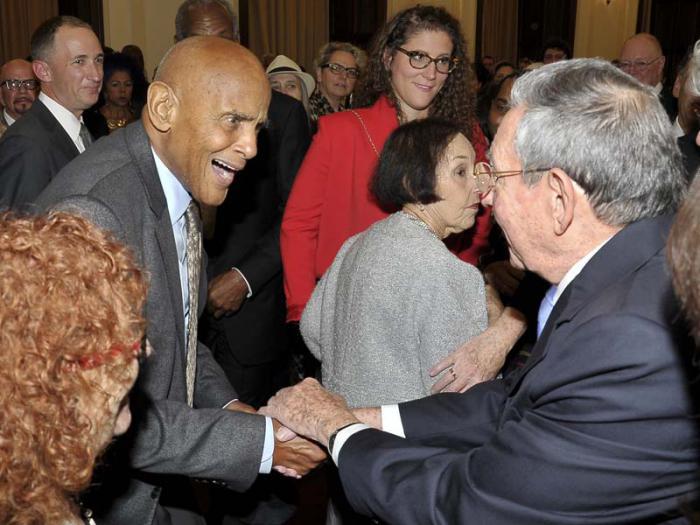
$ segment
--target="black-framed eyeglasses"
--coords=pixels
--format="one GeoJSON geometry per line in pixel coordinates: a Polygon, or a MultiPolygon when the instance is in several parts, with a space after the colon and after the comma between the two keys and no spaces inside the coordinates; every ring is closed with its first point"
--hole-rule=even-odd
{"type": "Polygon", "coordinates": [[[431,63],[435,63],[436,69],[439,73],[448,74],[452,72],[459,62],[459,59],[447,56],[443,56],[434,58],[422,51],[409,51],[401,47],[397,47],[397,50],[408,56],[410,65],[415,69],[426,69],[431,63]]]}
{"type": "Polygon", "coordinates": [[[636,70],[645,69],[651,65],[658,61],[663,57],[660,56],[651,60],[643,60],[625,61],[621,61],[617,64],[619,68],[625,70],[636,70]]]}
{"type": "Polygon", "coordinates": [[[497,181],[502,178],[523,174],[549,171],[552,168],[546,168],[522,170],[500,171],[496,171],[488,162],[477,162],[474,166],[473,175],[476,182],[477,191],[484,196],[491,191],[496,185],[497,181]]]}
{"type": "Polygon", "coordinates": [[[3,86],[12,91],[19,90],[23,88],[27,90],[33,91],[38,88],[38,81],[35,79],[27,79],[23,80],[17,79],[8,79],[0,83],[0,86],[3,86]]]}
{"type": "Polygon", "coordinates": [[[328,68],[332,74],[339,76],[346,75],[350,78],[355,79],[359,78],[360,73],[360,69],[351,67],[349,68],[337,63],[326,63],[319,66],[322,68],[328,68]]]}

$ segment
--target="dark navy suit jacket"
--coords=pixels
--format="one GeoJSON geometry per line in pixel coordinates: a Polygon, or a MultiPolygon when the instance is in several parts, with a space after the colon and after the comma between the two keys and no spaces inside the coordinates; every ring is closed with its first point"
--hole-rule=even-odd
{"type": "Polygon", "coordinates": [[[388,523],[580,524],[657,523],[678,519],[680,506],[697,487],[698,454],[696,410],[688,380],[693,347],[677,323],[679,315],[666,266],[664,244],[673,217],[661,217],[632,223],[616,235],[595,255],[562,294],[524,368],[505,379],[483,383],[462,394],[443,394],[399,405],[407,440],[375,430],[363,430],[347,440],[339,456],[339,472],[349,501],[359,512],[376,515],[388,523]]]}

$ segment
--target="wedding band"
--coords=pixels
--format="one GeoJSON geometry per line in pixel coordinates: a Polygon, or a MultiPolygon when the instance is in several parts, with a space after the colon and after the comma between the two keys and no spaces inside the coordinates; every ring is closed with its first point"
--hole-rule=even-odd
{"type": "Polygon", "coordinates": [[[452,376],[453,380],[456,380],[457,377],[453,367],[449,367],[449,370],[452,376]]]}

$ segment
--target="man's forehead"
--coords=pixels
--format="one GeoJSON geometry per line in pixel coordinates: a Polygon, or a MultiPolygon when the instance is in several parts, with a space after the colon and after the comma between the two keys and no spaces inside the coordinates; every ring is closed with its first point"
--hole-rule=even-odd
{"type": "Polygon", "coordinates": [[[656,45],[651,40],[643,38],[637,38],[639,39],[634,39],[626,43],[623,47],[621,55],[624,57],[635,57],[646,58],[656,56],[659,52],[656,45]]]}
{"type": "Polygon", "coordinates": [[[0,68],[0,77],[4,79],[12,77],[13,78],[24,79],[33,78],[33,71],[30,63],[17,61],[15,62],[9,62],[0,68]]]}

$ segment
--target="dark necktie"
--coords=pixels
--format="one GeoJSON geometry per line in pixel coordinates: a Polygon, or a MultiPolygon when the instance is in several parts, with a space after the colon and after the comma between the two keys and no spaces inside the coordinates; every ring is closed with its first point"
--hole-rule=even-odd
{"type": "Polygon", "coordinates": [[[84,148],[87,149],[92,143],[92,137],[86,125],[82,121],[81,123],[79,135],[82,142],[84,148]]]}
{"type": "Polygon", "coordinates": [[[197,216],[198,212],[197,205],[193,199],[186,210],[186,227],[187,231],[186,246],[187,273],[188,281],[189,311],[187,333],[187,355],[186,374],[187,402],[189,406],[193,406],[196,370],[198,310],[198,297],[201,256],[201,232],[198,225],[197,216]]]}

